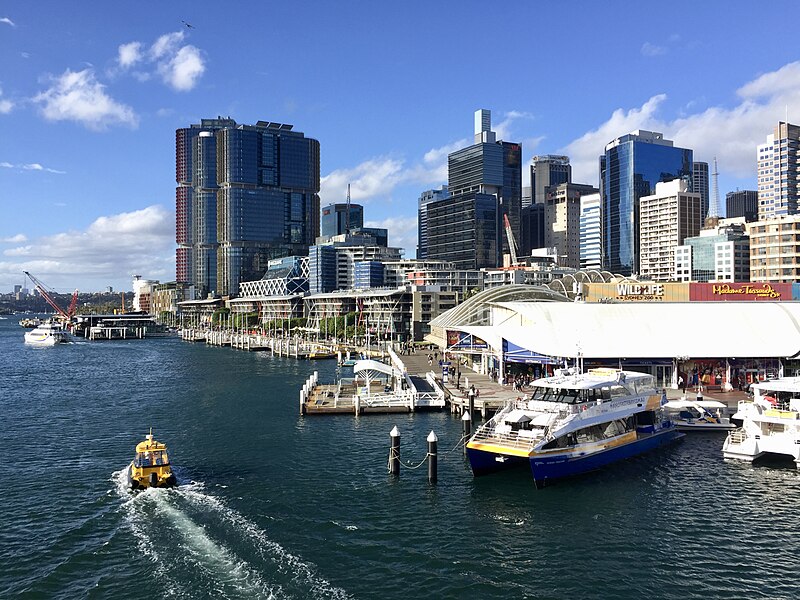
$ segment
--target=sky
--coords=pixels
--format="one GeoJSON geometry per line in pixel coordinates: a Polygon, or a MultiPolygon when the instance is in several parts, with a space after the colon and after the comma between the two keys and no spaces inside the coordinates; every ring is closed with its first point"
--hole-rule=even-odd
{"type": "Polygon", "coordinates": [[[389,245],[403,247],[407,258],[415,256],[417,200],[421,192],[446,183],[447,153],[472,143],[474,110],[489,109],[498,138],[523,144],[523,185],[527,185],[530,157],[539,154],[568,154],[576,183],[599,184],[598,159],[608,141],[637,129],[660,131],[678,146],[694,149],[695,161],[717,162],[722,213],[727,191],[756,188],[756,150],[780,119],[800,124],[800,55],[795,42],[800,3],[790,0],[755,3],[740,1],[607,2],[473,1],[338,2],[84,1],[0,1],[0,294],[22,284],[27,270],[57,292],[130,290],[134,274],[164,282],[175,280],[175,129],[221,115],[249,125],[261,120],[288,123],[321,143],[321,205],[344,201],[349,182],[352,201],[364,205],[365,225],[389,228],[389,245]]]}

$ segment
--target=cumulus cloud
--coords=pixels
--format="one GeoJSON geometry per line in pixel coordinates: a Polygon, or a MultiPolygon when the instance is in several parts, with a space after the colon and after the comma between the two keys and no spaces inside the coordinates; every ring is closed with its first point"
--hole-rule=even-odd
{"type": "Polygon", "coordinates": [[[566,146],[562,151],[570,156],[575,180],[593,182],[598,180],[598,158],[607,143],[620,136],[637,129],[647,129],[662,132],[678,146],[693,149],[695,160],[710,162],[717,156],[720,172],[740,178],[755,177],[756,165],[755,153],[758,145],[764,143],[779,121],[785,119],[788,110],[790,123],[796,115],[800,115],[800,60],[760,75],[737,90],[738,101],[732,106],[712,106],[694,114],[667,119],[657,115],[666,97],[663,93],[653,96],[640,107],[616,110],[606,122],[566,146]]]}
{"type": "Polygon", "coordinates": [[[16,27],[16,25],[11,19],[7,17],[2,17],[4,18],[0,18],[0,23],[3,23],[11,26],[12,27],[16,27]]]}
{"type": "Polygon", "coordinates": [[[657,45],[649,42],[645,42],[642,46],[640,51],[643,56],[650,57],[660,56],[667,53],[667,47],[657,45]]]}
{"type": "Polygon", "coordinates": [[[93,130],[105,130],[109,125],[121,124],[135,127],[138,123],[138,118],[132,108],[116,101],[106,93],[104,85],[98,82],[92,69],[88,68],[78,72],[67,70],[59,77],[53,79],[51,87],[34,97],[34,102],[40,105],[42,114],[47,120],[56,121],[68,120],[77,122],[93,130]]]}
{"type": "Polygon", "coordinates": [[[515,141],[512,129],[515,122],[522,119],[527,120],[531,120],[536,119],[534,115],[528,112],[512,110],[503,114],[503,120],[493,125],[492,129],[495,131],[497,139],[511,142],[515,141]]]}
{"type": "Polygon", "coordinates": [[[365,222],[365,227],[374,227],[387,229],[389,233],[389,246],[404,248],[408,251],[410,249],[416,248],[417,244],[418,234],[417,220],[416,216],[404,217],[397,216],[383,219],[383,220],[365,222]]]}
{"type": "Polygon", "coordinates": [[[32,171],[45,172],[57,174],[64,174],[67,172],[46,167],[38,163],[14,164],[4,161],[0,163],[0,168],[16,169],[26,171],[32,171]]]}
{"type": "Polygon", "coordinates": [[[2,89],[0,89],[0,114],[8,114],[13,109],[14,105],[12,101],[2,98],[3,94],[2,89]]]}
{"type": "Polygon", "coordinates": [[[27,241],[27,236],[21,233],[10,237],[4,238],[1,241],[5,243],[19,244],[27,241]]]}
{"type": "Polygon", "coordinates": [[[139,42],[132,42],[120,45],[118,49],[118,57],[117,61],[120,67],[124,69],[128,68],[137,63],[142,59],[142,54],[141,50],[142,44],[139,42]]]}
{"type": "MultiPolygon", "coordinates": [[[[131,276],[138,273],[150,278],[165,280],[174,279],[174,215],[158,204],[140,210],[98,218],[84,230],[64,232],[34,240],[30,243],[5,250],[2,254],[10,260],[0,261],[0,286],[19,280],[19,273],[24,270],[32,272],[53,286],[74,289],[77,285],[98,291],[109,285],[128,287],[131,276]]],[[[28,240],[21,234],[8,240],[20,244],[28,240]]]]}
{"type": "Polygon", "coordinates": [[[154,74],[158,74],[166,85],[176,91],[189,91],[195,87],[206,69],[203,53],[200,49],[192,45],[184,44],[185,34],[182,30],[161,35],[148,49],[142,42],[135,41],[119,45],[117,63],[121,71],[128,71],[139,81],[149,81],[154,74]]]}

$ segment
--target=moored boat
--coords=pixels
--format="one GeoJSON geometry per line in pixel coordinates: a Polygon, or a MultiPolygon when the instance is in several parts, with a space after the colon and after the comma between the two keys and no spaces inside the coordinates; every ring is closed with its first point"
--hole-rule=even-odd
{"type": "Polygon", "coordinates": [[[150,487],[173,487],[176,483],[176,479],[171,470],[166,445],[154,440],[151,429],[145,440],[137,444],[135,457],[130,464],[127,471],[127,478],[129,486],[133,489],[144,489],[150,487]]]}
{"type": "Polygon", "coordinates": [[[681,399],[668,401],[664,407],[670,412],[671,417],[680,431],[728,431],[736,428],[729,418],[721,414],[727,407],[724,403],[714,400],[702,400],[681,399]]]}
{"type": "Polygon", "coordinates": [[[37,346],[53,346],[59,343],[69,342],[68,333],[58,324],[48,321],[40,324],[30,331],[24,333],[24,340],[26,344],[37,346]]]}
{"type": "Polygon", "coordinates": [[[467,451],[473,473],[477,476],[514,466],[528,464],[537,487],[543,487],[554,480],[582,474],[653,449],[683,437],[662,407],[666,402],[665,392],[656,388],[654,376],[648,374],[612,369],[594,369],[581,373],[564,369],[551,376],[534,381],[531,397],[508,404],[478,429],[467,444],[467,451]]]}
{"type": "Polygon", "coordinates": [[[786,377],[752,384],[753,400],[739,402],[737,412],[731,417],[731,421],[741,422],[741,427],[729,432],[723,446],[723,456],[727,458],[752,461],[766,454],[775,454],[791,457],[800,469],[800,377],[786,377]]]}

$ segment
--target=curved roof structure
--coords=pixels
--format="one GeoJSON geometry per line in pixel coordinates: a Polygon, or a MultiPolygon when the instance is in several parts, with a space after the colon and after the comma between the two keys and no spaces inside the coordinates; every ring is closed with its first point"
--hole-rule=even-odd
{"type": "Polygon", "coordinates": [[[458,326],[452,321],[446,326],[480,336],[497,349],[503,338],[518,346],[550,357],[573,357],[579,354],[587,358],[633,358],[698,357],[708,358],[795,357],[800,355],[800,302],[711,302],[655,303],[510,302],[493,302],[490,323],[461,322],[458,326]]]}

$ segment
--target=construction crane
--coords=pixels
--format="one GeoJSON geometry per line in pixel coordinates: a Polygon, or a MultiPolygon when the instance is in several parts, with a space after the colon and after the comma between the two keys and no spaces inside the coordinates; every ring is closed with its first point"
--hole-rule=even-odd
{"type": "Polygon", "coordinates": [[[506,214],[503,215],[504,222],[504,226],[508,240],[508,244],[511,257],[511,266],[514,267],[518,266],[517,247],[514,237],[512,229],[510,223],[506,214]]]}
{"type": "Polygon", "coordinates": [[[29,278],[44,299],[56,312],[60,318],[67,322],[69,322],[76,312],[78,296],[78,290],[76,289],[73,294],[67,311],[63,310],[54,299],[45,284],[38,279],[29,272],[23,271],[25,275],[29,278]]]}

